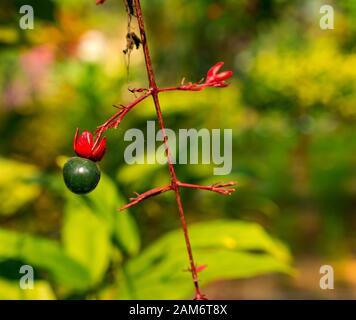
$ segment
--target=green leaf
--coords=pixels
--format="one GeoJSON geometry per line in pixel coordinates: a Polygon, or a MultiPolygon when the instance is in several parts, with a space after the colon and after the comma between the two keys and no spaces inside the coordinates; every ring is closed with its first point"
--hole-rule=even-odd
{"type": "Polygon", "coordinates": [[[140,238],[138,230],[136,223],[130,214],[126,209],[124,212],[116,212],[114,223],[114,235],[120,246],[124,252],[131,256],[135,256],[139,252],[140,246],[140,238]]]}
{"type": "Polygon", "coordinates": [[[0,278],[0,299],[3,300],[45,300],[52,300],[56,298],[48,282],[41,280],[37,280],[35,281],[33,289],[24,290],[19,287],[19,281],[8,281],[0,278]]]}
{"type": "Polygon", "coordinates": [[[93,192],[83,197],[83,198],[94,213],[106,220],[113,235],[119,244],[121,250],[130,255],[134,255],[137,254],[140,248],[140,237],[137,225],[129,210],[125,210],[124,212],[118,212],[118,210],[125,202],[118,193],[115,185],[111,179],[105,175],[102,175],[102,177],[97,188],[93,192]]]}
{"type": "Polygon", "coordinates": [[[75,261],[66,255],[60,245],[55,241],[20,233],[18,232],[0,229],[0,259],[15,259],[23,261],[32,266],[49,272],[50,276],[58,283],[69,288],[81,290],[87,288],[89,283],[89,275],[83,267],[75,261]]]}
{"type": "Polygon", "coordinates": [[[111,253],[111,248],[110,233],[107,224],[101,219],[93,213],[80,197],[76,197],[67,201],[65,208],[65,212],[64,225],[62,231],[62,237],[65,249],[68,255],[88,270],[91,280],[92,286],[101,280],[108,267],[111,253]]]}
{"type": "MultiPolygon", "coordinates": [[[[109,177],[104,174],[102,174],[100,181],[97,187],[90,193],[82,197],[86,204],[91,208],[94,213],[107,221],[107,223],[112,224],[114,219],[114,217],[117,213],[117,209],[124,203],[123,199],[119,196],[114,183],[109,177]]],[[[71,196],[78,198],[75,194],[71,196]]]]}
{"type": "Polygon", "coordinates": [[[29,202],[35,199],[40,194],[40,187],[33,182],[33,180],[39,173],[38,169],[34,166],[3,158],[0,158],[0,166],[2,169],[0,177],[0,215],[9,215],[13,214],[18,210],[29,202]]]}
{"type": "MultiPolygon", "coordinates": [[[[206,264],[207,268],[200,274],[201,285],[205,285],[210,282],[221,279],[233,279],[250,277],[271,272],[291,273],[290,258],[289,252],[280,242],[272,238],[258,225],[253,223],[224,220],[219,220],[190,226],[189,232],[197,265],[206,264]]],[[[119,297],[126,298],[149,299],[153,297],[157,299],[177,299],[186,298],[193,294],[192,289],[191,276],[189,272],[182,272],[189,267],[183,234],[181,230],[177,230],[166,235],[160,239],[138,256],[126,265],[126,282],[130,283],[131,290],[125,289],[126,294],[119,297]]]]}

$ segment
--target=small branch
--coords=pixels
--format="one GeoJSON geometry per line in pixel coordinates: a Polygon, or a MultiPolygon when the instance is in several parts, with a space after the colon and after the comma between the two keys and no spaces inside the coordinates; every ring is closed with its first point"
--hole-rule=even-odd
{"type": "Polygon", "coordinates": [[[197,83],[192,83],[184,84],[185,77],[183,79],[180,86],[171,87],[165,88],[159,88],[157,92],[163,92],[179,90],[192,91],[200,91],[208,87],[225,87],[229,84],[225,81],[233,76],[233,71],[226,71],[220,72],[220,70],[224,64],[224,62],[218,62],[208,70],[206,77],[202,79],[197,83]]]}
{"type": "Polygon", "coordinates": [[[148,198],[152,197],[157,195],[168,191],[173,189],[171,185],[164,185],[166,186],[157,187],[141,194],[136,194],[138,195],[134,198],[130,198],[130,203],[127,204],[120,208],[119,211],[122,211],[145,200],[148,198]]]}
{"type": "MultiPolygon", "coordinates": [[[[176,185],[179,187],[206,190],[214,192],[225,195],[231,195],[232,192],[236,191],[235,188],[227,188],[227,187],[236,185],[236,182],[232,181],[227,183],[221,184],[216,184],[208,186],[197,185],[185,183],[177,181],[176,185]]],[[[120,212],[149,198],[171,190],[174,190],[174,186],[172,183],[171,185],[167,185],[159,187],[154,188],[141,194],[137,194],[137,196],[133,198],[130,198],[130,202],[119,209],[120,212]]]]}
{"type": "Polygon", "coordinates": [[[112,116],[103,124],[99,126],[95,132],[98,136],[97,138],[101,136],[107,129],[111,128],[115,128],[119,125],[123,118],[131,109],[142,101],[146,98],[151,95],[152,91],[153,90],[149,89],[145,93],[126,106],[122,106],[120,107],[118,112],[117,112],[112,116]]]}
{"type": "Polygon", "coordinates": [[[228,85],[229,84],[224,81],[219,81],[221,82],[203,83],[190,83],[178,86],[162,88],[158,88],[158,92],[181,91],[201,91],[207,87],[218,87],[222,88],[223,87],[227,87],[228,85]]]}
{"type": "Polygon", "coordinates": [[[234,188],[226,188],[228,187],[236,185],[236,182],[232,181],[227,183],[221,184],[216,184],[208,186],[197,185],[179,182],[178,181],[178,186],[186,188],[199,189],[206,190],[214,192],[225,195],[231,195],[232,191],[233,192],[237,190],[234,188]]]}
{"type": "Polygon", "coordinates": [[[158,92],[162,92],[177,91],[202,91],[208,85],[203,84],[193,83],[189,83],[183,85],[171,87],[162,88],[158,88],[158,92]]]}
{"type": "Polygon", "coordinates": [[[174,87],[160,88],[159,87],[158,92],[162,92],[175,91],[182,90],[180,86],[176,86],[174,87]]]}

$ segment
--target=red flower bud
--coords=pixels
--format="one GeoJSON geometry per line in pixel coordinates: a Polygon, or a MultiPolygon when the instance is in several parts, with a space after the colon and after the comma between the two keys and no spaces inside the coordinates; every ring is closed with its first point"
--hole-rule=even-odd
{"type": "Polygon", "coordinates": [[[207,74],[206,84],[211,84],[221,87],[226,85],[224,82],[224,80],[226,80],[232,76],[234,72],[230,71],[219,72],[221,68],[224,64],[224,62],[219,62],[210,68],[207,74]],[[216,84],[221,84],[219,85],[215,85],[216,84]]]}
{"type": "Polygon", "coordinates": [[[219,62],[217,63],[212,67],[208,70],[207,75],[207,83],[210,79],[211,81],[219,71],[224,64],[224,62],[219,62]]]}
{"type": "Polygon", "coordinates": [[[233,75],[233,72],[231,71],[225,71],[220,73],[215,76],[215,81],[223,81],[229,78],[233,75]]]}
{"type": "MultiPolygon", "coordinates": [[[[218,62],[212,67],[208,70],[206,80],[204,83],[193,83],[183,84],[177,88],[179,90],[200,91],[206,88],[207,87],[224,87],[228,86],[228,83],[224,82],[231,77],[232,77],[233,73],[234,72],[230,71],[219,72],[221,68],[224,64],[224,62],[218,62]]],[[[167,91],[169,90],[164,90],[167,91]]]]}
{"type": "Polygon", "coordinates": [[[84,130],[82,134],[78,138],[78,130],[77,128],[74,140],[73,145],[75,153],[80,157],[89,159],[95,161],[100,161],[103,157],[106,150],[106,139],[105,137],[99,141],[93,142],[93,137],[91,132],[84,130]]]}

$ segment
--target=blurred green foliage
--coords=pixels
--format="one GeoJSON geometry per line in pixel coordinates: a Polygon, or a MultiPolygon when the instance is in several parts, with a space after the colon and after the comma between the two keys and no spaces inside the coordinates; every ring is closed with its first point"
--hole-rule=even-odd
{"type": "MultiPolygon", "coordinates": [[[[335,30],[320,30],[319,25],[321,1],[271,0],[206,0],[186,1],[142,0],[147,23],[149,42],[159,83],[163,86],[179,83],[184,76],[189,81],[198,81],[216,61],[223,60],[236,74],[228,89],[208,89],[198,93],[183,92],[162,94],[161,98],[166,124],[169,128],[233,128],[233,172],[227,177],[213,177],[211,165],[176,165],[180,180],[192,183],[207,184],[221,179],[239,181],[238,190],[231,198],[199,191],[183,190],[183,201],[191,227],[192,243],[199,263],[209,265],[201,274],[202,285],[216,280],[249,277],[268,272],[292,273],[287,249],[273,238],[278,237],[292,249],[293,254],[343,258],[355,255],[356,135],[355,126],[356,106],[355,1],[328,1],[335,8],[335,30]],[[258,225],[262,225],[273,237],[269,237],[258,225]]],[[[122,2],[111,0],[99,8],[90,0],[25,1],[35,8],[35,30],[23,30],[18,27],[19,9],[23,1],[3,0],[0,5],[0,258],[0,298],[186,298],[192,295],[187,263],[182,234],[178,231],[179,221],[173,196],[167,193],[132,208],[130,212],[117,213],[117,209],[133,194],[168,182],[167,167],[157,165],[127,166],[122,155],[127,144],[122,139],[127,128],[145,129],[147,120],[155,120],[154,107],[149,99],[128,115],[117,130],[108,132],[108,152],[101,164],[104,176],[97,189],[87,196],[79,197],[66,192],[59,173],[65,157],[72,154],[72,141],[76,127],[93,130],[116,110],[110,105],[130,102],[133,96],[126,88],[145,86],[147,81],[141,51],[132,51],[128,73],[127,60],[123,53],[127,23],[122,2]],[[25,263],[35,266],[36,286],[31,292],[18,288],[18,267],[25,263]]]]}
{"type": "MultiPolygon", "coordinates": [[[[184,242],[181,230],[174,231],[159,239],[140,253],[140,240],[137,226],[129,212],[118,214],[116,206],[124,204],[116,190],[115,184],[105,175],[98,188],[87,196],[78,197],[65,190],[57,174],[48,183],[54,191],[64,195],[65,206],[60,241],[23,232],[0,229],[0,276],[5,277],[2,281],[4,288],[10,287],[9,292],[0,290],[0,298],[36,298],[49,299],[54,297],[61,298],[97,298],[126,299],[130,298],[141,299],[183,299],[192,294],[192,286],[189,272],[183,272],[187,265],[184,242]],[[16,289],[16,269],[23,264],[28,264],[34,267],[36,272],[36,290],[29,296],[16,289]],[[52,284],[50,288],[45,279],[52,284]],[[12,281],[9,278],[9,267],[12,281]]],[[[201,278],[205,283],[214,280],[253,276],[269,272],[277,272],[291,273],[289,252],[282,244],[268,236],[261,227],[253,223],[218,220],[194,225],[189,229],[197,259],[204,261],[209,267],[201,278]]]]}

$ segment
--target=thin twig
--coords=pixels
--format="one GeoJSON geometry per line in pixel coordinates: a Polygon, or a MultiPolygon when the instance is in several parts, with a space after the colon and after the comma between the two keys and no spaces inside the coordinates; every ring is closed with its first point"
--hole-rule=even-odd
{"type": "Polygon", "coordinates": [[[130,198],[130,203],[127,204],[123,206],[119,209],[119,211],[123,211],[124,210],[153,196],[172,190],[172,186],[170,185],[164,185],[166,186],[158,187],[154,188],[141,194],[137,194],[136,192],[136,197],[134,198],[130,198]]]}
{"type": "Polygon", "coordinates": [[[98,136],[103,134],[107,129],[111,128],[115,128],[119,125],[123,118],[131,109],[142,101],[146,98],[151,95],[152,90],[148,89],[145,93],[126,106],[121,106],[121,107],[118,112],[117,112],[106,121],[106,122],[99,126],[95,132],[98,136]]]}
{"type": "Polygon", "coordinates": [[[206,186],[191,184],[186,183],[178,182],[178,185],[181,187],[188,188],[199,189],[216,192],[217,193],[225,195],[230,195],[233,193],[232,192],[236,191],[235,188],[226,188],[228,187],[236,185],[236,182],[232,181],[227,183],[221,184],[216,184],[208,186],[206,186]]]}

